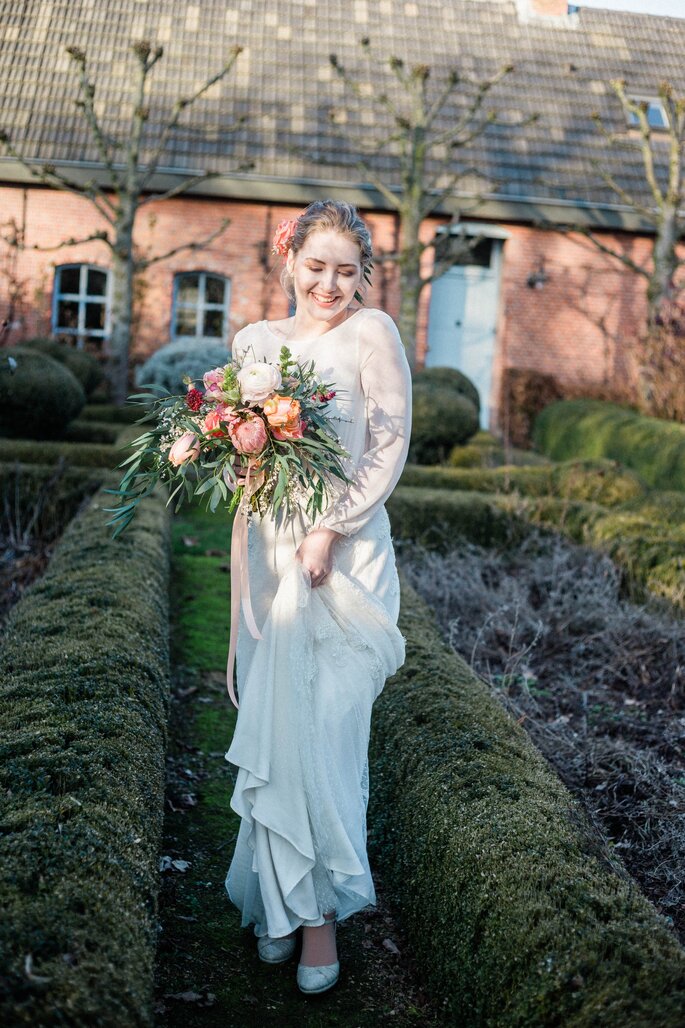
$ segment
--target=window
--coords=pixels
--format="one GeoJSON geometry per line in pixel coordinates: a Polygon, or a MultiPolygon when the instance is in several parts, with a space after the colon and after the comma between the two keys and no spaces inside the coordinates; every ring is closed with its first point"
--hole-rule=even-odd
{"type": "MultiPolygon", "coordinates": [[[[661,100],[659,98],[640,96],[631,96],[630,99],[638,104],[642,103],[647,105],[646,110],[648,123],[650,128],[658,130],[668,130],[668,124],[666,113],[661,100]]],[[[628,123],[631,128],[639,128],[639,120],[636,114],[632,111],[628,113],[628,123]]]]}
{"type": "Polygon", "coordinates": [[[99,344],[109,334],[111,309],[110,286],[111,276],[109,270],[86,264],[70,264],[57,267],[55,273],[55,286],[53,295],[52,328],[53,335],[64,338],[75,339],[77,348],[84,349],[87,342],[95,341],[99,344]]]}
{"type": "Polygon", "coordinates": [[[230,281],[222,276],[203,272],[189,272],[175,275],[174,288],[171,339],[180,339],[197,340],[225,340],[227,332],[230,286],[230,281]]]}

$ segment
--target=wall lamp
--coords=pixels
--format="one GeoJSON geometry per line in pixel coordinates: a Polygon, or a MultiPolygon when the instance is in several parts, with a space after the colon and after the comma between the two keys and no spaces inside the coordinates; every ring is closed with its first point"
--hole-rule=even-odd
{"type": "Polygon", "coordinates": [[[545,270],[545,266],[544,257],[541,256],[537,269],[529,274],[526,280],[526,283],[529,288],[541,289],[548,282],[550,277],[545,270]]]}

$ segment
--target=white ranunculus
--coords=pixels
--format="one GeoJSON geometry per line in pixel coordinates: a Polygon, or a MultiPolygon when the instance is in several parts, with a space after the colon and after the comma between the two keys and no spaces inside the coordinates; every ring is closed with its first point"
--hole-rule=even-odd
{"type": "Polygon", "coordinates": [[[237,376],[242,398],[244,402],[260,402],[266,399],[282,385],[282,377],[279,367],[263,361],[243,365],[237,376]]]}

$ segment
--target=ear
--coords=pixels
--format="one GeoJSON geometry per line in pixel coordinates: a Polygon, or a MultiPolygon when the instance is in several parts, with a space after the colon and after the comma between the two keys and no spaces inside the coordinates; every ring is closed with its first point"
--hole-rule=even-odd
{"type": "Polygon", "coordinates": [[[294,254],[290,248],[286,256],[286,268],[288,272],[291,276],[293,275],[294,263],[294,254]]]}

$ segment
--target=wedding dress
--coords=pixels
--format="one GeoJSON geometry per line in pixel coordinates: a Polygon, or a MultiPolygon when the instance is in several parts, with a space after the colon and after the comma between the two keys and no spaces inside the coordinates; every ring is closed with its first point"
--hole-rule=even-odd
{"type": "Polygon", "coordinates": [[[241,610],[236,659],[239,708],[235,732],[225,758],[239,769],[230,805],[242,818],[225,886],[231,901],[242,911],[242,927],[253,924],[256,936],[284,937],[300,925],[323,925],[323,913],[335,909],[338,921],[375,902],[375,891],[366,851],[366,815],[368,795],[368,750],[371,709],[385,682],[405,661],[405,640],[398,628],[399,584],[385,502],[395,486],[406,460],[411,424],[411,373],[394,320],[378,309],[362,308],[316,339],[287,339],[263,321],[246,326],[234,336],[233,356],[279,363],[279,350],[285,343],[301,364],[313,360],[320,380],[333,383],[336,394],[327,409],[338,437],[352,458],[347,467],[354,484],[338,483],[333,502],[311,521],[303,510],[278,527],[272,517],[251,516],[248,527],[248,564],[252,605],[262,639],[251,637],[241,610]],[[333,543],[333,569],[321,585],[311,588],[309,573],[294,555],[306,533],[324,525],[344,534],[333,543]]]}

